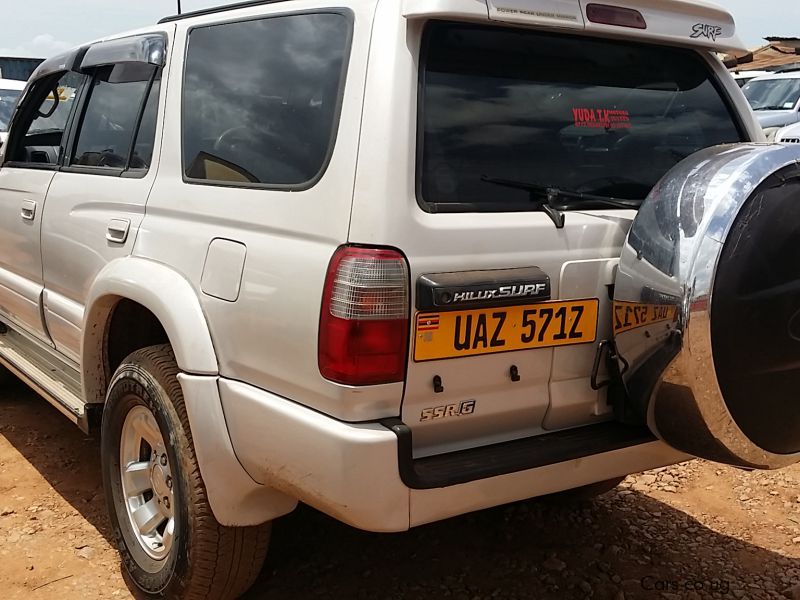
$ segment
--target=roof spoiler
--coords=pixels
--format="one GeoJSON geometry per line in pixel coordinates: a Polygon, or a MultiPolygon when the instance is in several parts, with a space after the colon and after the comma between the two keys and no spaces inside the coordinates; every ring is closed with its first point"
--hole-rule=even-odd
{"type": "Polygon", "coordinates": [[[481,21],[486,20],[602,33],[701,48],[734,56],[745,56],[750,52],[737,35],[735,22],[730,12],[719,6],[707,2],[684,0],[404,0],[403,15],[407,18],[453,17],[481,21]],[[639,13],[646,24],[646,28],[635,28],[596,22],[587,17],[589,5],[599,5],[605,9],[620,9],[639,13]]]}

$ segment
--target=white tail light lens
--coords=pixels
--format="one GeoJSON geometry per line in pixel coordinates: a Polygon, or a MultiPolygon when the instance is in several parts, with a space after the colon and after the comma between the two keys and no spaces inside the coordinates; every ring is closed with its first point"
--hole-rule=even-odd
{"type": "Polygon", "coordinates": [[[369,320],[408,318],[408,274],[404,258],[394,251],[357,248],[348,248],[338,262],[331,288],[330,311],[333,316],[344,319],[369,320]]]}

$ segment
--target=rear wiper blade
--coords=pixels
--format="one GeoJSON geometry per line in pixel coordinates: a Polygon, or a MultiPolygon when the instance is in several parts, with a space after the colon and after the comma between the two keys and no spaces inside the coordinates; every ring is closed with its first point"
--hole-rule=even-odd
{"type": "Polygon", "coordinates": [[[787,111],[792,109],[790,108],[786,108],[785,106],[779,105],[776,105],[772,106],[760,106],[756,108],[752,109],[755,111],[780,110],[787,111]]]}
{"type": "Polygon", "coordinates": [[[537,202],[542,210],[550,217],[559,229],[564,227],[565,219],[564,211],[587,205],[627,209],[638,209],[643,201],[635,200],[627,200],[561,189],[556,187],[535,183],[498,178],[482,175],[481,180],[487,183],[500,186],[528,191],[532,202],[537,202]]]}

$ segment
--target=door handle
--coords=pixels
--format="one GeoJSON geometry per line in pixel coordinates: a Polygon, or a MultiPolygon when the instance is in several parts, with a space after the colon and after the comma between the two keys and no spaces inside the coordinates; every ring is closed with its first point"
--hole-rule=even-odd
{"type": "Polygon", "coordinates": [[[110,242],[120,244],[122,244],[126,242],[128,236],[130,225],[130,220],[126,219],[113,219],[108,222],[107,228],[106,239],[110,242]]]}
{"type": "Polygon", "coordinates": [[[22,219],[31,221],[35,218],[37,203],[31,200],[23,200],[21,210],[21,215],[22,219]]]}

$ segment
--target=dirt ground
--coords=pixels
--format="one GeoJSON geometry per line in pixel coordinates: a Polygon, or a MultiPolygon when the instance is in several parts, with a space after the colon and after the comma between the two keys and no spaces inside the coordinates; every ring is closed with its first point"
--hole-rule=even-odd
{"type": "MultiPolygon", "coordinates": [[[[248,599],[417,599],[450,598],[454,600],[597,598],[603,599],[800,598],[800,467],[774,473],[747,473],[698,461],[631,477],[618,489],[588,504],[570,507],[557,500],[530,501],[461,517],[401,534],[372,534],[354,530],[306,507],[275,523],[269,559],[248,599]]],[[[0,598],[98,599],[133,597],[122,576],[116,553],[111,547],[99,469],[98,441],[87,438],[40,398],[19,383],[0,394],[0,598]]]]}

